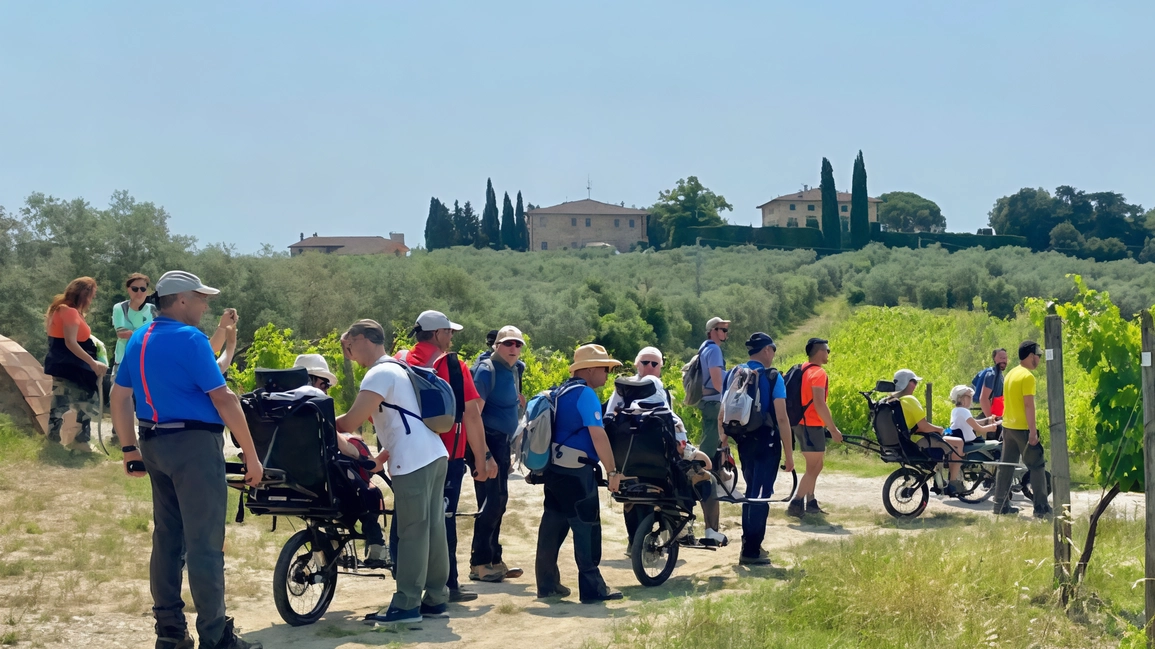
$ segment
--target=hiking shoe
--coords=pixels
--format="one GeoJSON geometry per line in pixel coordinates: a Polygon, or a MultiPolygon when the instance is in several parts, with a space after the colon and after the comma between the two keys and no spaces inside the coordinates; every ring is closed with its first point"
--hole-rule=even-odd
{"type": "Polygon", "coordinates": [[[1036,508],[1033,512],[1034,517],[1042,519],[1049,518],[1053,514],[1053,510],[1051,506],[1045,505],[1043,509],[1036,508]]]}
{"type": "Polygon", "coordinates": [[[524,575],[524,570],[519,567],[515,567],[511,568],[506,565],[504,561],[501,561],[492,565],[494,569],[502,572],[503,578],[510,579],[518,578],[524,575]]]}
{"type": "Polygon", "coordinates": [[[818,501],[812,498],[807,502],[805,509],[805,514],[826,514],[827,512],[820,508],[818,501]]]}
{"type": "Polygon", "coordinates": [[[459,587],[459,588],[449,590],[449,602],[454,603],[459,603],[476,600],[479,597],[477,593],[459,587]]]}
{"type": "Polygon", "coordinates": [[[763,549],[759,549],[758,554],[754,556],[749,556],[745,554],[741,554],[739,558],[739,565],[763,566],[767,566],[771,565],[771,561],[768,552],[763,549]]]}
{"type": "Polygon", "coordinates": [[[155,649],[194,649],[195,645],[193,638],[189,634],[187,628],[175,627],[161,627],[157,624],[156,628],[157,638],[155,645],[155,649]]]}
{"type": "Polygon", "coordinates": [[[420,615],[423,617],[440,618],[448,618],[447,605],[444,603],[435,605],[422,603],[419,608],[420,615]]]}
{"type": "Polygon", "coordinates": [[[705,528],[704,537],[700,540],[703,545],[714,547],[721,547],[727,545],[728,539],[725,535],[710,528],[705,528]]]}
{"type": "Polygon", "coordinates": [[[375,569],[387,568],[390,567],[387,546],[378,544],[372,544],[368,546],[367,558],[360,564],[366,568],[375,569]]]}
{"type": "Polygon", "coordinates": [[[963,492],[964,488],[961,481],[950,481],[944,490],[944,494],[949,497],[954,497],[963,492]]]}
{"type": "MultiPolygon", "coordinates": [[[[263,644],[259,642],[250,642],[243,639],[235,633],[234,624],[234,619],[230,617],[225,617],[225,628],[221,638],[212,649],[263,649],[263,644]]],[[[202,649],[207,649],[202,642],[202,649]]]]}
{"type": "Polygon", "coordinates": [[[560,583],[554,586],[553,591],[546,592],[538,591],[537,597],[538,599],[553,598],[553,597],[562,598],[567,597],[571,595],[571,590],[560,583]]]}
{"type": "Polygon", "coordinates": [[[786,515],[798,518],[802,518],[805,513],[805,509],[803,501],[800,499],[795,499],[790,502],[786,511],[786,515]]]}
{"type": "Polygon", "coordinates": [[[996,515],[1005,515],[1016,514],[1020,511],[1017,507],[1013,507],[1008,503],[1001,506],[997,505],[994,508],[993,513],[996,515]]]}
{"type": "Polygon", "coordinates": [[[395,624],[418,623],[422,622],[423,618],[419,607],[406,610],[397,608],[389,607],[384,613],[380,612],[372,614],[366,615],[364,619],[366,623],[371,625],[384,624],[395,624]]]}
{"type": "Polygon", "coordinates": [[[621,591],[613,590],[609,590],[605,593],[591,598],[584,598],[580,600],[582,604],[589,604],[623,599],[624,595],[621,591]]]}
{"type": "Polygon", "coordinates": [[[504,579],[505,571],[497,568],[492,564],[487,564],[483,565],[472,565],[469,575],[470,580],[486,582],[487,583],[499,583],[504,579]]]}

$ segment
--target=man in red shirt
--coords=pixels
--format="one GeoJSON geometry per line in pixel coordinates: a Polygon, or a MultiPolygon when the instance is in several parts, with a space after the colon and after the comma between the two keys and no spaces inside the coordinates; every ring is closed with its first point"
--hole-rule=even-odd
{"type": "MultiPolygon", "coordinates": [[[[403,355],[404,360],[414,366],[432,367],[439,377],[447,381],[453,387],[459,407],[459,419],[453,430],[440,436],[450,456],[444,492],[447,512],[455,513],[458,505],[463,477],[466,470],[465,454],[467,446],[474,453],[474,465],[485,469],[473,473],[474,480],[480,482],[497,476],[498,466],[487,448],[481,413],[481,401],[468,367],[454,355],[450,356],[453,334],[464,327],[450,321],[442,312],[425,311],[418,317],[413,332],[417,344],[403,355]],[[451,359],[456,360],[457,372],[452,366],[451,359]]],[[[446,521],[450,571],[448,582],[451,603],[476,600],[477,594],[461,588],[459,583],[456,556],[457,539],[455,518],[449,516],[446,521]]]]}

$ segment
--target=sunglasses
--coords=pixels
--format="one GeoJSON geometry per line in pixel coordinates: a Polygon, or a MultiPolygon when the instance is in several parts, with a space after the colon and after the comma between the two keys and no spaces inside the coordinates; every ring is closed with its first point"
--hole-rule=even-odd
{"type": "Polygon", "coordinates": [[[320,389],[325,390],[330,388],[331,384],[329,380],[320,377],[316,377],[316,380],[320,382],[320,389]]]}
{"type": "Polygon", "coordinates": [[[719,327],[715,327],[715,330],[720,331],[724,333],[728,333],[728,328],[719,327]]]}
{"type": "Polygon", "coordinates": [[[638,363],[643,366],[649,366],[658,367],[662,364],[657,361],[643,360],[638,363]]]}
{"type": "Polygon", "coordinates": [[[519,348],[519,349],[523,347],[523,342],[516,340],[505,340],[500,343],[501,346],[508,347],[515,347],[519,348]]]}
{"type": "Polygon", "coordinates": [[[145,293],[148,291],[148,287],[141,287],[133,286],[128,288],[133,292],[145,293]]]}

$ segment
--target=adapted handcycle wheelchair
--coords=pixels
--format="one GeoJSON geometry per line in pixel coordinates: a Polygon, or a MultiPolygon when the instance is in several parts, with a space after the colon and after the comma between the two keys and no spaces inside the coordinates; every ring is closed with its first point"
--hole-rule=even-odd
{"type": "MultiPolygon", "coordinates": [[[[869,417],[876,439],[859,436],[844,436],[844,442],[877,453],[884,462],[898,463],[899,467],[886,480],[883,487],[883,503],[888,513],[896,518],[916,518],[926,509],[931,491],[940,495],[946,491],[945,462],[951,459],[943,449],[922,447],[912,440],[899,401],[890,395],[896,390],[892,381],[878,381],[874,389],[860,392],[869,405],[869,417]]],[[[953,458],[961,462],[960,477],[963,487],[954,496],[967,503],[980,503],[989,498],[993,490],[995,468],[1001,464],[998,459],[1002,442],[977,439],[963,446],[963,458],[953,458]]],[[[942,437],[933,433],[923,435],[930,439],[942,437]]]]}
{"type": "MultiPolygon", "coordinates": [[[[691,474],[703,475],[704,462],[683,459],[675,433],[673,415],[667,407],[633,406],[653,395],[656,389],[653,383],[631,377],[616,379],[615,388],[626,404],[618,413],[607,413],[604,421],[617,469],[623,476],[619,491],[612,495],[615,501],[648,511],[641,519],[634,533],[630,553],[633,572],[641,584],[648,587],[661,585],[673,574],[681,547],[714,551],[718,548],[696,542],[684,544],[679,539],[695,519],[694,503],[712,496],[723,503],[767,502],[771,499],[747,499],[736,494],[736,475],[731,481],[720,475],[721,467],[716,465],[710,472],[713,479],[692,479],[691,474]]],[[[794,481],[782,502],[788,501],[797,486],[797,475],[792,472],[789,479],[794,481]]]]}
{"type": "Polygon", "coordinates": [[[367,516],[390,516],[393,510],[385,508],[380,493],[358,476],[358,468],[372,470],[372,460],[359,461],[346,457],[338,450],[333,399],[316,395],[288,401],[275,395],[308,384],[308,373],[303,367],[287,370],[256,370],[258,389],[241,397],[241,405],[264,469],[264,478],[258,486],[250,488],[236,478],[244,473],[243,464],[228,463],[229,485],[242,492],[237,521],[243,520],[244,507],[253,515],[273,515],[274,530],[277,516],[300,517],[306,526],[291,536],[282,549],[274,568],[273,595],[279,615],[291,626],[311,624],[322,618],[334,596],[338,574],[384,578],[392,565],[376,570],[365,570],[358,561],[357,542],[366,538],[357,528],[358,521],[367,516]]]}

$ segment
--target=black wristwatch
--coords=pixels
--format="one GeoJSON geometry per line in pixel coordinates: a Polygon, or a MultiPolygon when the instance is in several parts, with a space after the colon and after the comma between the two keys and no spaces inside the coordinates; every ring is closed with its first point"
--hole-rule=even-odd
{"type": "Polygon", "coordinates": [[[121,451],[125,454],[136,451],[138,450],[136,446],[132,445],[125,445],[127,446],[122,446],[121,451]]]}

